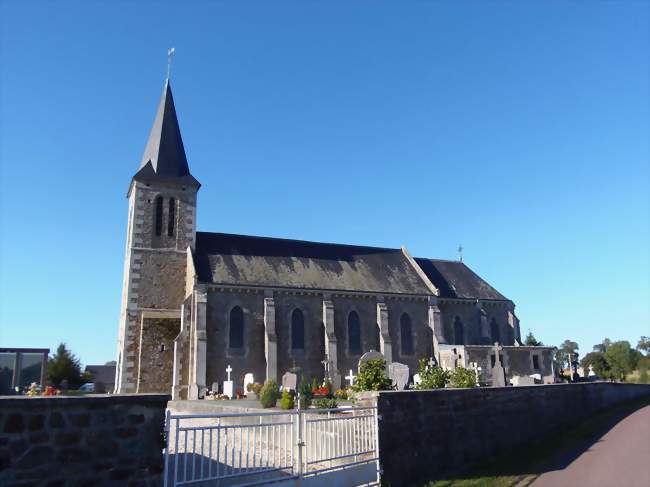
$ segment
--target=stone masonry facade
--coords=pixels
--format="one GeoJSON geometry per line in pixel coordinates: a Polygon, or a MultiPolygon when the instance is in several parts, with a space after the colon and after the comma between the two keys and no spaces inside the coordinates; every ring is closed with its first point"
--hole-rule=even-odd
{"type": "Polygon", "coordinates": [[[163,459],[162,454],[165,411],[169,395],[121,395],[117,396],[59,397],[36,397],[32,398],[6,397],[0,399],[0,485],[7,487],[48,486],[162,486],[163,459]]]}

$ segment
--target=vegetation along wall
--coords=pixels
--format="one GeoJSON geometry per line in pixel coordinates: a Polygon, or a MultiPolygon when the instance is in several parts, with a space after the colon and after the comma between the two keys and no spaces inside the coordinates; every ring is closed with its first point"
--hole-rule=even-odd
{"type": "Polygon", "coordinates": [[[593,383],[544,385],[524,387],[454,389],[418,391],[388,391],[379,393],[377,400],[379,420],[379,446],[381,467],[385,481],[392,487],[416,484],[423,481],[439,479],[472,466],[484,463],[496,457],[540,440],[570,423],[599,410],[618,403],[650,395],[650,385],[597,382],[593,383]]]}

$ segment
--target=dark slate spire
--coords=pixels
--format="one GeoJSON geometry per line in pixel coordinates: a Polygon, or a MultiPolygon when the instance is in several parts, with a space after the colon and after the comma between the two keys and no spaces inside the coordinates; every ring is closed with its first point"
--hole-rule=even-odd
{"type": "Polygon", "coordinates": [[[176,113],[169,79],[167,79],[164,88],[158,107],[156,115],[143,156],[139,171],[135,174],[134,179],[145,182],[160,181],[172,182],[199,187],[200,183],[191,175],[185,153],[176,113]]]}

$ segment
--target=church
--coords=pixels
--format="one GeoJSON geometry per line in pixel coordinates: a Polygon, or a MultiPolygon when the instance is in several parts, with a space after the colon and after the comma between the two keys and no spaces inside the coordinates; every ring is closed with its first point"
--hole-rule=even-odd
{"type": "Polygon", "coordinates": [[[523,346],[514,304],[462,262],[412,256],[406,248],[384,248],[196,231],[199,182],[192,174],[186,157],[170,84],[167,78],[140,166],[128,188],[128,217],[123,287],[118,340],[115,393],[171,392],[175,399],[198,399],[226,379],[226,367],[232,368],[235,382],[241,387],[243,375],[251,372],[258,382],[280,377],[295,366],[308,378],[323,379],[325,373],[339,387],[342,375],[356,369],[361,355],[372,350],[380,352],[388,363],[397,362],[407,365],[411,374],[417,373],[419,358],[433,359],[445,367],[474,367],[490,385],[504,385],[520,376],[534,383],[553,382],[552,348],[523,346]]]}

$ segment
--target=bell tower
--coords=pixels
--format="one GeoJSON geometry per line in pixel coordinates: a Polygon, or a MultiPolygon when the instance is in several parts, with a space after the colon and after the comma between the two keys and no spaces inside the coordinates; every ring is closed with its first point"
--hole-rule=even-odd
{"type": "MultiPolygon", "coordinates": [[[[177,320],[180,324],[181,305],[185,296],[185,279],[188,247],[193,249],[196,235],[196,199],[200,183],[191,175],[184,150],[169,79],[167,78],[139,169],[132,178],[127,195],[128,201],[128,218],[122,299],[118,340],[115,392],[155,392],[153,383],[167,382],[165,370],[157,370],[173,363],[173,357],[164,356],[173,352],[160,336],[171,336],[177,320]],[[150,377],[157,373],[163,376],[150,377]],[[164,330],[157,334],[156,330],[164,330]]],[[[166,384],[158,384],[161,390],[168,391],[166,384]]]]}

